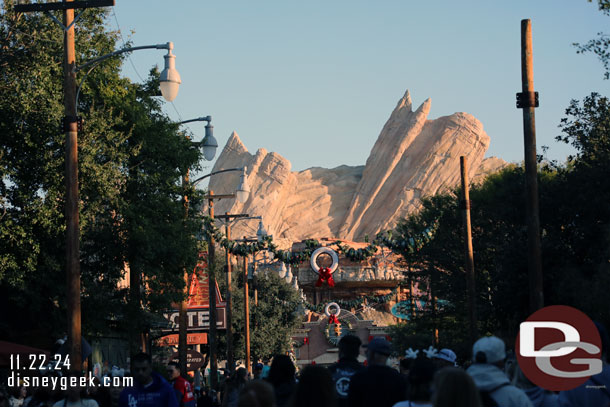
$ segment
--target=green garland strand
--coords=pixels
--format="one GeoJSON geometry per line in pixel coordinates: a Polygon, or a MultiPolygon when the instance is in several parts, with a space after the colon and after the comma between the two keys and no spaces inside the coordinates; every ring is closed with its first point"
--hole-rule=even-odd
{"type": "MultiPolygon", "coordinates": [[[[203,219],[204,227],[204,233],[207,239],[212,238],[233,255],[242,256],[252,255],[260,251],[268,250],[280,261],[289,265],[295,265],[309,260],[314,250],[322,245],[316,240],[310,239],[305,241],[306,248],[302,251],[296,252],[280,249],[274,244],[271,236],[265,236],[261,241],[248,243],[230,240],[214,225],[214,219],[205,215],[203,219]]],[[[333,243],[339,252],[351,261],[363,261],[373,256],[377,253],[379,246],[384,246],[397,253],[404,254],[412,254],[416,253],[432,240],[439,224],[435,223],[420,235],[403,240],[392,239],[392,231],[377,234],[376,238],[366,248],[355,249],[343,244],[339,240],[333,243]]],[[[364,240],[368,242],[368,235],[364,240]]]]}
{"type": "Polygon", "coordinates": [[[364,304],[365,298],[368,304],[384,304],[390,301],[396,295],[398,288],[394,288],[390,293],[382,296],[369,296],[359,297],[358,299],[350,300],[330,300],[320,304],[315,305],[305,301],[303,303],[305,308],[309,310],[314,312],[323,313],[325,308],[328,303],[333,302],[337,303],[341,308],[347,309],[358,308],[364,304]]]}

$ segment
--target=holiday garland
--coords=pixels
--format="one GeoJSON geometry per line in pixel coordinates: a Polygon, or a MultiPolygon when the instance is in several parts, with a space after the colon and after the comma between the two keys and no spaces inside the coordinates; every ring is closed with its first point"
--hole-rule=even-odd
{"type": "MultiPolygon", "coordinates": [[[[314,250],[322,245],[316,240],[310,239],[305,241],[305,250],[294,252],[280,249],[274,244],[271,236],[264,236],[260,241],[248,243],[229,240],[214,223],[214,219],[208,216],[203,216],[204,233],[208,239],[212,238],[233,255],[242,256],[252,255],[260,251],[268,250],[280,261],[289,265],[295,265],[309,260],[314,250]]],[[[351,261],[363,261],[373,256],[377,253],[379,246],[384,246],[397,253],[414,254],[420,250],[431,241],[438,227],[438,223],[434,223],[419,235],[403,240],[392,239],[392,231],[377,234],[375,239],[366,248],[356,249],[347,246],[338,241],[333,243],[344,256],[351,261]]],[[[364,241],[369,241],[367,236],[364,241]]]]}
{"type": "Polygon", "coordinates": [[[331,344],[337,346],[340,339],[345,335],[353,331],[353,327],[351,323],[347,320],[339,316],[338,321],[340,323],[330,323],[327,319],[327,323],[323,331],[327,341],[331,344]],[[336,334],[331,336],[331,325],[336,325],[335,329],[332,330],[336,334]],[[346,329],[342,329],[342,325],[348,328],[346,329]]]}
{"type": "MultiPolygon", "coordinates": [[[[364,304],[365,299],[367,303],[383,304],[386,303],[396,296],[398,288],[394,288],[390,293],[385,295],[379,296],[364,296],[357,299],[351,300],[331,300],[327,302],[335,302],[342,308],[348,309],[357,308],[364,304]]],[[[309,310],[320,313],[324,312],[325,304],[319,304],[315,305],[308,302],[304,301],[304,307],[309,310]]]]}
{"type": "Polygon", "coordinates": [[[225,235],[221,232],[219,228],[214,225],[214,219],[208,216],[203,217],[204,229],[204,233],[208,239],[212,238],[233,255],[242,256],[252,255],[260,251],[270,251],[276,259],[286,264],[295,265],[309,260],[311,254],[316,248],[321,246],[317,240],[309,239],[305,241],[306,249],[300,252],[296,252],[281,250],[274,244],[271,236],[264,236],[261,241],[253,242],[239,242],[227,239],[225,235]]]}

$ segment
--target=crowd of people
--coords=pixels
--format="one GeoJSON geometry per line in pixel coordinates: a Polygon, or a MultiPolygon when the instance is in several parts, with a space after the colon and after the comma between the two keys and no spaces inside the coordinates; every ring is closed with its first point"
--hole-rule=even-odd
{"type": "MultiPolygon", "coordinates": [[[[206,387],[193,389],[192,384],[181,374],[179,364],[172,362],[167,365],[167,379],[153,370],[151,356],[141,353],[131,359],[131,373],[135,384],[130,387],[72,387],[63,392],[52,392],[45,388],[37,388],[28,396],[28,389],[21,387],[13,388],[10,395],[0,393],[0,407],[370,407],[610,407],[610,374],[608,333],[603,326],[598,325],[602,346],[603,371],[575,389],[561,392],[546,391],[529,381],[513,358],[507,356],[505,344],[499,337],[490,336],[479,339],[472,348],[472,360],[464,367],[457,366],[455,353],[449,349],[431,352],[408,351],[397,370],[387,364],[392,351],[391,345],[385,338],[375,337],[366,346],[366,363],[359,363],[358,358],[362,344],[358,337],[351,335],[343,336],[339,343],[339,361],[328,367],[314,365],[306,366],[298,372],[291,358],[286,355],[275,355],[269,368],[259,363],[254,366],[252,379],[245,368],[238,368],[223,383],[221,392],[206,391],[206,387]]],[[[123,371],[113,370],[110,375],[125,375],[123,371]]]]}

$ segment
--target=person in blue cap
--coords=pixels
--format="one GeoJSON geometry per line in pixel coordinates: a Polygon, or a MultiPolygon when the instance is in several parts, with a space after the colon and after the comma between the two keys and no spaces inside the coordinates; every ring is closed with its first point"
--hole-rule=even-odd
{"type": "Polygon", "coordinates": [[[404,377],[396,370],[387,365],[387,361],[391,353],[391,345],[385,338],[379,337],[375,337],[368,343],[366,353],[368,366],[356,373],[351,377],[348,394],[348,405],[351,407],[369,406],[378,407],[391,407],[396,403],[406,399],[406,383],[404,377]]]}

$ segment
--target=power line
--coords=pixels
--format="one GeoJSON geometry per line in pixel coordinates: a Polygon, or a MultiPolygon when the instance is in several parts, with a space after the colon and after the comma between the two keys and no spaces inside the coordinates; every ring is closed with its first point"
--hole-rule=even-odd
{"type": "MultiPolygon", "coordinates": [[[[112,7],[112,13],[117,26],[117,29],[123,43],[123,47],[127,47],[127,45],[122,33],[122,31],[115,11],[115,7],[112,7]]],[[[138,71],[132,59],[130,54],[128,54],[128,57],[129,61],[135,72],[142,82],[146,82],[145,81],[138,71]]],[[[177,115],[179,119],[179,121],[183,121],[182,117],[180,113],[175,105],[173,101],[172,100],[171,104],[177,115]]]]}
{"type": "Polygon", "coordinates": [[[183,121],[182,117],[175,105],[173,101],[171,102],[170,102],[176,113],[178,115],[179,121],[183,121]]]}
{"type": "MultiPolygon", "coordinates": [[[[126,42],[122,34],[122,32],[117,16],[115,12],[115,7],[112,7],[112,11],[117,27],[118,32],[120,36],[124,47],[128,47],[127,46],[126,42]]],[[[139,77],[142,82],[146,82],[145,81],[138,71],[132,59],[130,54],[128,54],[128,59],[136,74],[139,77]]]]}

